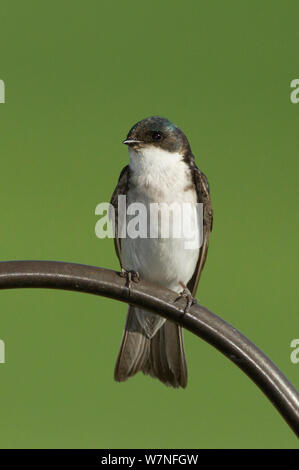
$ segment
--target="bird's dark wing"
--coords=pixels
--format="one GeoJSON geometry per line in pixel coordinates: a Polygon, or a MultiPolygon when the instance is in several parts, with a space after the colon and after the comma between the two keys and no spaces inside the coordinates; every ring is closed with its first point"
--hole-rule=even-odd
{"type": "Polygon", "coordinates": [[[118,195],[126,195],[128,190],[129,178],[129,166],[127,165],[121,172],[117,185],[112,195],[110,203],[114,208],[115,217],[114,222],[114,243],[116,252],[121,265],[120,253],[121,249],[121,240],[118,236],[118,216],[119,218],[118,209],[118,195]]]}
{"type": "Polygon", "coordinates": [[[194,297],[195,295],[200,277],[202,271],[206,260],[209,242],[210,232],[212,231],[213,219],[213,214],[210,196],[209,187],[208,181],[206,177],[194,164],[192,168],[192,174],[197,194],[197,200],[199,203],[203,203],[203,222],[202,245],[200,249],[198,261],[193,275],[187,286],[194,297]]]}

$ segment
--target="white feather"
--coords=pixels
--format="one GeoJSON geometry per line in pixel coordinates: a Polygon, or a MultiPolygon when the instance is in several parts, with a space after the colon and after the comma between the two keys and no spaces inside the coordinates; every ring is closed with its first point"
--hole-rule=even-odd
{"type": "MultiPolygon", "coordinates": [[[[197,197],[195,189],[191,184],[191,174],[188,166],[184,161],[182,155],[175,153],[171,153],[153,146],[144,147],[139,153],[130,148],[130,164],[131,172],[129,193],[127,197],[127,203],[141,202],[149,209],[150,203],[167,203],[169,211],[173,215],[170,205],[175,202],[179,204],[190,203],[195,206],[197,202],[197,197]]],[[[133,239],[128,237],[122,240],[121,247],[121,256],[124,269],[139,271],[140,277],[169,288],[177,292],[182,292],[182,283],[187,284],[195,270],[199,254],[199,248],[187,249],[185,244],[189,237],[175,238],[146,238],[139,238],[133,239]]],[[[196,210],[190,212],[189,220],[184,221],[192,227],[199,227],[196,210]]],[[[175,217],[172,224],[176,224],[175,217]]]]}

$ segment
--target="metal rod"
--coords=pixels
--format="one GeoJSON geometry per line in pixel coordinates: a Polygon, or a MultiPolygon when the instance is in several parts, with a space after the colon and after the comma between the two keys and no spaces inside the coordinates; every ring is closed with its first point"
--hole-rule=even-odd
{"type": "Polygon", "coordinates": [[[125,285],[125,280],[117,272],[101,268],[77,264],[51,261],[9,261],[0,263],[0,289],[27,288],[43,288],[60,289],[88,293],[103,296],[135,305],[144,307],[165,317],[177,323],[195,334],[216,348],[245,372],[264,393],[277,409],[299,438],[299,393],[272,361],[248,339],[236,329],[204,307],[197,304],[192,306],[189,313],[184,314],[185,303],[183,299],[176,300],[178,295],[169,290],[147,282],[132,283],[130,290],[125,285]]]}

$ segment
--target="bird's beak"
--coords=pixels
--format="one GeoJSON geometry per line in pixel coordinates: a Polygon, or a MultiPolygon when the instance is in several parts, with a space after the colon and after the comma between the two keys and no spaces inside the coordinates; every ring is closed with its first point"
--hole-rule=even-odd
{"type": "Polygon", "coordinates": [[[123,141],[123,144],[129,145],[138,144],[136,143],[141,143],[143,142],[138,140],[132,139],[127,139],[123,141]]]}

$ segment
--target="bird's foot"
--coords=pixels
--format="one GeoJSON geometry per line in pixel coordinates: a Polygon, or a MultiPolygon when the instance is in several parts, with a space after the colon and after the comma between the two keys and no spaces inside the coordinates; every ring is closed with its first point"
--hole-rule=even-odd
{"type": "Polygon", "coordinates": [[[186,298],[186,305],[184,310],[184,314],[188,313],[190,308],[195,304],[197,303],[197,299],[193,297],[190,291],[186,286],[182,284],[183,290],[179,295],[179,296],[175,301],[179,300],[181,298],[186,298]]]}
{"type": "Polygon", "coordinates": [[[132,270],[127,271],[126,269],[122,268],[121,271],[120,276],[126,278],[126,286],[129,290],[130,289],[132,281],[136,283],[138,283],[140,280],[139,272],[132,270]]]}

